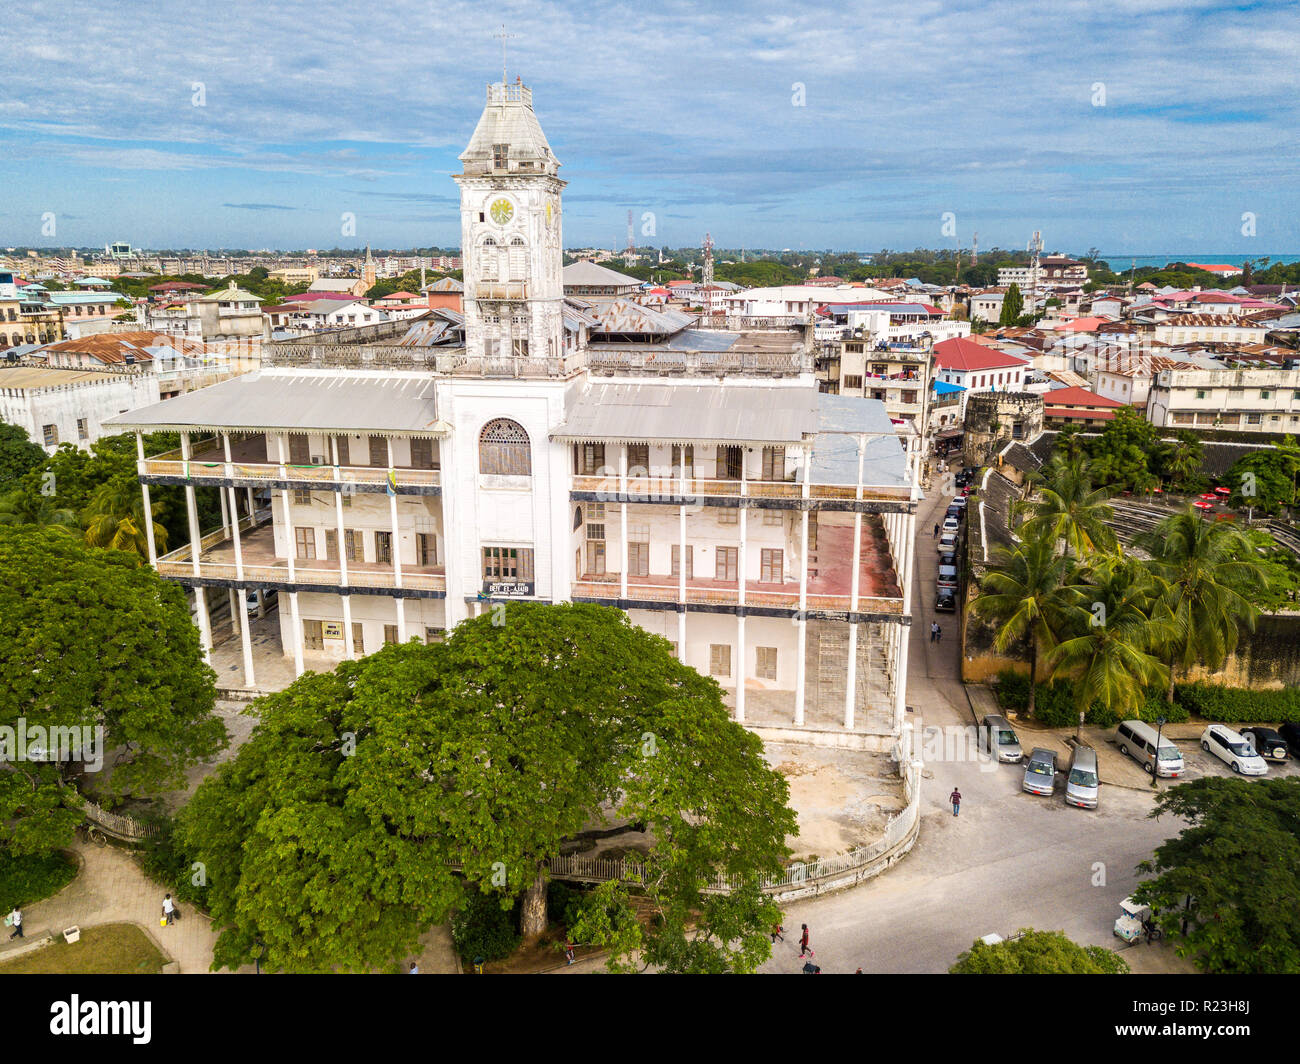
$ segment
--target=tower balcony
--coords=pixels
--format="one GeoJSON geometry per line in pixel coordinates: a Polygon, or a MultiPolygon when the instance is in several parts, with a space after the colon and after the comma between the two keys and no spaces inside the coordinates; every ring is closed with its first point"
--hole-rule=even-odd
{"type": "Polygon", "coordinates": [[[526,300],[530,298],[530,284],[525,281],[489,281],[481,280],[475,283],[469,295],[471,299],[486,300],[526,300]]]}

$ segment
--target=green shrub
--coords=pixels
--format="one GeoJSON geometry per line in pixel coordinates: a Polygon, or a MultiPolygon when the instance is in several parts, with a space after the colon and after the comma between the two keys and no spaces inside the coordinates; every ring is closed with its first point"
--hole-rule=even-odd
{"type": "Polygon", "coordinates": [[[478,956],[489,961],[506,957],[518,947],[522,937],[517,933],[514,907],[502,909],[500,896],[486,895],[472,891],[467,894],[466,905],[452,917],[451,928],[454,944],[464,960],[471,961],[478,956]]]}
{"type": "Polygon", "coordinates": [[[139,853],[139,864],[147,876],[166,887],[179,900],[206,911],[208,889],[205,881],[199,886],[193,882],[195,875],[192,856],[183,850],[175,838],[171,821],[163,821],[158,835],[147,840],[139,853]]]}
{"type": "MultiPolygon", "coordinates": [[[[1140,705],[1110,710],[1095,701],[1084,716],[1087,724],[1107,728],[1116,726],[1122,719],[1137,719],[1152,722],[1163,715],[1169,723],[1179,723],[1188,720],[1188,711],[1180,705],[1167,706],[1160,691],[1151,688],[1140,705]]],[[[1047,727],[1058,728],[1074,727],[1079,722],[1073,683],[1058,679],[1049,684],[1038,683],[1035,688],[1035,721],[1047,727]]],[[[1021,714],[1028,708],[1028,675],[1007,670],[999,674],[994,688],[1001,707],[1021,714]]]]}
{"type": "Polygon", "coordinates": [[[0,849],[0,910],[6,915],[16,906],[23,907],[53,895],[74,879],[77,873],[77,864],[62,853],[56,852],[51,854],[14,856],[0,849]]]}
{"type": "Polygon", "coordinates": [[[1300,689],[1258,690],[1196,683],[1175,686],[1175,699],[1179,707],[1202,718],[1227,724],[1240,723],[1275,723],[1300,722],[1300,689]]]}
{"type": "Polygon", "coordinates": [[[548,911],[551,921],[563,924],[565,928],[571,927],[577,920],[577,910],[585,896],[585,892],[570,886],[557,880],[550,880],[547,885],[548,911]]]}

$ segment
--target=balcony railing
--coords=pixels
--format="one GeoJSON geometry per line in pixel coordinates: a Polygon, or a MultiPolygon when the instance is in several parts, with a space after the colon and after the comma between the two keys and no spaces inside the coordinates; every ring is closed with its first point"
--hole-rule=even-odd
{"type": "MultiPolygon", "coordinates": [[[[687,584],[683,598],[678,583],[637,583],[633,577],[627,584],[626,598],[631,600],[669,604],[739,605],[739,587],[710,587],[687,584]]],[[[572,584],[573,597],[615,599],[621,597],[619,573],[612,573],[597,577],[586,576],[572,584]]],[[[799,590],[797,584],[786,590],[746,588],[745,606],[781,608],[795,610],[799,608],[799,590]]],[[[809,592],[806,597],[807,609],[841,612],[849,611],[852,599],[850,594],[817,594],[809,592]]],[[[898,598],[869,597],[859,595],[857,608],[859,612],[902,614],[902,600],[898,598]]]]}
{"type": "MultiPolygon", "coordinates": [[[[672,476],[648,477],[627,477],[626,492],[630,495],[648,496],[663,499],[680,497],[713,496],[737,497],[742,494],[742,481],[707,478],[687,478],[683,481],[672,476]]],[[[750,497],[796,499],[802,497],[802,484],[792,481],[749,480],[745,486],[745,493],[750,497]]],[[[594,492],[614,498],[622,492],[621,479],[615,475],[574,475],[571,491],[594,492]]],[[[857,499],[857,487],[850,485],[811,484],[808,492],[812,498],[857,499]]],[[[907,501],[910,497],[910,487],[889,488],[864,486],[861,499],[872,501],[907,501]]]]}
{"type": "MultiPolygon", "coordinates": [[[[290,582],[287,561],[275,565],[243,564],[243,580],[244,584],[310,584],[325,587],[345,587],[339,568],[318,566],[309,561],[295,561],[293,578],[290,582]]],[[[347,587],[373,587],[397,589],[396,575],[391,571],[377,571],[361,569],[350,566],[346,583],[347,587]]],[[[415,590],[446,591],[446,575],[403,569],[401,588],[415,590]]],[[[188,546],[159,560],[156,567],[159,574],[165,576],[194,578],[188,546]]],[[[239,577],[236,565],[232,562],[206,561],[200,554],[199,579],[236,581],[239,577]]]]}
{"type": "MultiPolygon", "coordinates": [[[[302,465],[294,464],[231,462],[230,473],[236,479],[275,481],[283,480],[331,483],[386,484],[388,480],[388,467],[364,466],[340,466],[337,478],[333,465],[302,465]]],[[[227,463],[180,459],[176,451],[144,461],[142,473],[146,475],[174,477],[201,482],[220,482],[227,478],[227,463]]],[[[440,470],[396,467],[396,485],[440,486],[440,470]]]]}

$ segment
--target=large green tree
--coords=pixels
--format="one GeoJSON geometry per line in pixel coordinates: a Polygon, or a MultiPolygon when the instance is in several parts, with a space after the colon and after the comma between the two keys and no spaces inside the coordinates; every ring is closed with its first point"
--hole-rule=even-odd
{"type": "Polygon", "coordinates": [[[1276,514],[1285,506],[1294,506],[1296,499],[1297,477],[1300,473],[1300,447],[1294,437],[1287,435],[1280,444],[1253,451],[1235,462],[1223,479],[1232,490],[1229,503],[1240,508],[1252,507],[1267,514],[1276,514]]]}
{"type": "Polygon", "coordinates": [[[1057,540],[1047,530],[1026,535],[1014,549],[999,548],[992,566],[983,577],[979,596],[974,600],[973,609],[979,615],[987,617],[998,625],[993,646],[1000,653],[1005,653],[1027,636],[1030,650],[1030,676],[1028,714],[1033,717],[1040,656],[1054,650],[1078,602],[1080,591],[1074,581],[1075,561],[1057,551],[1057,540]]]}
{"type": "Polygon", "coordinates": [[[1004,296],[998,323],[1001,326],[1016,326],[1023,312],[1024,302],[1018,284],[1013,282],[1008,288],[1004,296]]]}
{"type": "Polygon", "coordinates": [[[1089,448],[1090,460],[1089,467],[1092,480],[1096,483],[1118,489],[1140,490],[1152,473],[1151,464],[1160,447],[1158,430],[1133,408],[1121,408],[1098,437],[1092,441],[1089,448]]]}
{"type": "Polygon", "coordinates": [[[227,740],[223,723],[213,715],[216,676],[205,663],[183,590],[119,553],[92,549],[62,531],[33,527],[0,527],[0,723],[17,728],[20,717],[27,727],[103,727],[104,750],[111,752],[111,760],[95,779],[81,774],[84,764],[73,761],[50,763],[15,760],[0,765],[0,840],[15,852],[43,853],[68,843],[76,819],[62,806],[76,776],[103,798],[149,795],[183,783],[185,769],[220,752],[227,740]]]}
{"type": "Polygon", "coordinates": [[[1130,970],[1126,961],[1112,950],[1093,945],[1081,946],[1069,939],[1063,932],[1022,929],[1016,938],[992,944],[976,940],[969,951],[962,954],[950,970],[950,974],[990,974],[1013,975],[1067,974],[1127,974],[1130,970]]]}
{"type": "Polygon", "coordinates": [[[1117,556],[1100,556],[1088,568],[1087,587],[1074,611],[1075,634],[1060,641],[1049,656],[1055,678],[1069,678],[1073,683],[1076,705],[1083,712],[1095,702],[1112,711],[1121,711],[1144,702],[1144,688],[1168,682],[1168,669],[1153,652],[1169,638],[1170,625],[1152,615],[1159,588],[1157,582],[1141,561],[1117,556]]]}
{"type": "Polygon", "coordinates": [[[1173,940],[1180,955],[1191,957],[1200,969],[1213,973],[1300,973],[1300,906],[1295,905],[1296,883],[1300,881],[1300,778],[1274,778],[1251,780],[1208,777],[1181,784],[1160,795],[1150,816],[1178,816],[1189,825],[1157,848],[1152,859],[1139,866],[1139,871],[1155,876],[1139,885],[1134,897],[1152,907],[1155,920],[1173,940]]]}
{"type": "Polygon", "coordinates": [[[461,904],[466,891],[492,894],[505,908],[522,898],[522,931],[531,938],[545,930],[546,869],[566,840],[604,822],[645,825],[649,852],[637,884],[608,883],[592,893],[579,921],[587,940],[613,948],[612,964],[626,963],[631,953],[670,970],[751,971],[769,955],[768,929],[780,913],[758,890],[758,877],[779,870],[795,825],[784,781],[763,762],[760,740],[730,720],[716,682],[677,662],[667,642],[631,624],[622,612],[598,606],[514,603],[460,624],[442,645],[393,647],[327,675],[310,674],[260,703],[260,723],[237,757],[203,784],[182,815],[179,836],[188,852],[208,866],[213,923],[221,929],[214,962],[232,967],[259,955],[264,966],[279,971],[364,970],[383,966],[410,952],[421,933],[461,904]],[[736,890],[709,896],[700,890],[717,872],[734,876],[736,890]],[[655,914],[647,927],[634,918],[638,902],[655,914]]]}
{"type": "Polygon", "coordinates": [[[0,421],[0,493],[8,492],[25,475],[42,464],[46,457],[44,449],[37,444],[31,441],[25,430],[18,426],[0,421]]]}
{"type": "Polygon", "coordinates": [[[1112,550],[1117,540],[1108,523],[1113,511],[1108,502],[1110,490],[1094,486],[1089,463],[1082,459],[1069,459],[1056,453],[1031,479],[1034,494],[1017,508],[1029,515],[1021,527],[1021,536],[1050,535],[1078,560],[1095,550],[1112,550]]]}
{"type": "Polygon", "coordinates": [[[1231,524],[1206,521],[1190,508],[1165,519],[1138,541],[1151,555],[1150,569],[1160,583],[1155,613],[1167,622],[1168,637],[1162,649],[1168,669],[1167,702],[1173,704],[1177,669],[1187,670],[1198,664],[1215,670],[1236,647],[1241,626],[1253,629],[1259,610],[1256,604],[1266,589],[1264,570],[1241,533],[1231,524]]]}

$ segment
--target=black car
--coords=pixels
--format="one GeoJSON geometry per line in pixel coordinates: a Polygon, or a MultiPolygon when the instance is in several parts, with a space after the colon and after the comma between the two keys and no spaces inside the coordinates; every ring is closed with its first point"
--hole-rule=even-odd
{"type": "Polygon", "coordinates": [[[939,555],[939,560],[938,564],[941,566],[956,566],[957,562],[957,556],[955,552],[944,552],[939,555]]]}
{"type": "Polygon", "coordinates": [[[935,607],[935,611],[950,612],[955,612],[956,608],[956,599],[954,590],[941,588],[938,592],[935,607]]]}
{"type": "Polygon", "coordinates": [[[1290,752],[1297,756],[1300,756],[1300,723],[1284,723],[1279,729],[1280,736],[1287,745],[1290,752]]]}
{"type": "Polygon", "coordinates": [[[964,472],[959,472],[954,475],[954,482],[956,487],[959,488],[965,487],[969,483],[971,478],[964,472]]]}
{"type": "Polygon", "coordinates": [[[956,518],[959,522],[965,517],[965,507],[956,505],[949,505],[946,511],[945,518],[949,517],[956,518]]]}
{"type": "Polygon", "coordinates": [[[1288,754],[1288,744],[1278,732],[1270,728],[1258,726],[1253,726],[1241,729],[1240,734],[1251,743],[1257,753],[1267,761],[1286,761],[1288,754]]]}

